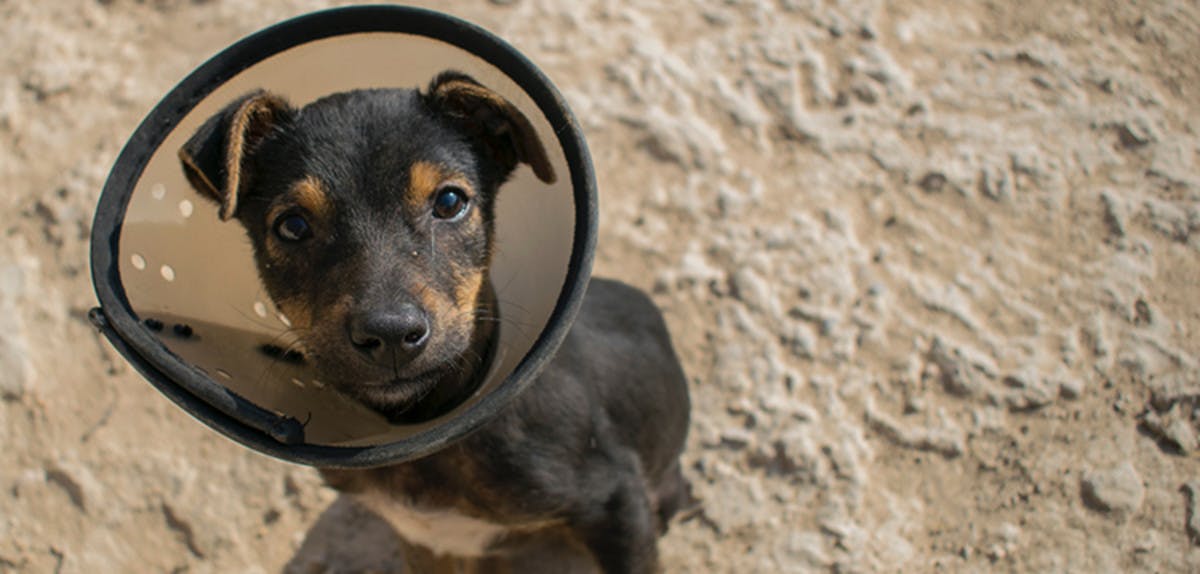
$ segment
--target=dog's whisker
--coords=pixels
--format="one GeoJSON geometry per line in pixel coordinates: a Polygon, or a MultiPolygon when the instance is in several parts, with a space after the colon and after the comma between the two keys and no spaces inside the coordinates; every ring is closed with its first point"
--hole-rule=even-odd
{"type": "Polygon", "coordinates": [[[468,315],[472,315],[471,319],[477,322],[492,323],[512,327],[522,335],[526,334],[531,325],[508,316],[500,316],[490,309],[482,306],[473,310],[462,312],[454,318],[461,319],[468,315]]]}
{"type": "MultiPolygon", "coordinates": [[[[256,383],[265,383],[275,368],[279,367],[286,362],[278,358],[272,357],[256,379],[256,383]]],[[[279,357],[284,357],[293,352],[303,343],[298,337],[281,350],[279,357]]],[[[272,345],[280,339],[277,337],[266,345],[272,345]]]]}
{"type": "MultiPolygon", "coordinates": [[[[249,314],[244,311],[238,306],[230,304],[227,306],[244,319],[258,327],[260,327],[268,331],[273,332],[281,326],[279,325],[268,321],[264,318],[249,314]]],[[[282,328],[286,331],[287,327],[282,328]]]]}
{"type": "Polygon", "coordinates": [[[525,314],[529,314],[530,312],[528,308],[510,299],[502,299],[498,298],[497,301],[503,304],[503,306],[509,308],[513,308],[525,314]]]}

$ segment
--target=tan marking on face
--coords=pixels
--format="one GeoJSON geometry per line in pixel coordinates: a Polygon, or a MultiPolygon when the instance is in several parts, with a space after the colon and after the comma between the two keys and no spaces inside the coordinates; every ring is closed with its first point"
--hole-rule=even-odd
{"type": "Polygon", "coordinates": [[[454,303],[456,308],[460,314],[466,315],[470,313],[474,310],[483,282],[483,273],[479,271],[475,271],[470,273],[463,277],[454,290],[454,303]]]}
{"type": "Polygon", "coordinates": [[[415,296],[418,300],[421,306],[433,319],[444,315],[443,310],[446,305],[438,294],[426,284],[422,283],[413,290],[415,296]]]}
{"type": "Polygon", "coordinates": [[[471,195],[471,186],[459,173],[434,163],[425,161],[415,161],[410,169],[409,176],[409,183],[405,199],[407,204],[414,213],[427,209],[431,202],[432,195],[443,183],[453,183],[471,195]]]}
{"type": "MultiPolygon", "coordinates": [[[[324,352],[336,354],[336,350],[347,344],[344,326],[355,301],[352,295],[344,294],[336,299],[333,303],[319,309],[309,301],[300,298],[276,301],[277,305],[293,323],[293,328],[312,355],[318,358],[324,352]],[[303,318],[293,317],[293,313],[303,315],[303,318]]],[[[321,375],[328,377],[327,383],[339,384],[337,374],[325,373],[321,375]]]]}
{"type": "Polygon", "coordinates": [[[418,212],[428,205],[430,197],[445,178],[445,174],[442,168],[432,162],[418,161],[413,163],[409,173],[409,183],[406,196],[406,201],[414,212],[418,212]]]}
{"type": "Polygon", "coordinates": [[[297,207],[303,210],[310,225],[316,234],[332,216],[333,206],[326,189],[320,180],[310,175],[294,183],[287,193],[273,201],[267,212],[265,221],[270,237],[266,244],[268,255],[274,260],[278,261],[287,256],[280,246],[279,240],[274,237],[274,223],[284,213],[297,207]]]}
{"type": "Polygon", "coordinates": [[[305,331],[311,328],[313,321],[313,316],[312,309],[309,302],[299,297],[290,297],[276,302],[276,306],[288,319],[291,324],[291,328],[295,330],[305,331]]]}
{"type": "Polygon", "coordinates": [[[277,218],[286,211],[299,207],[305,211],[310,224],[318,224],[329,219],[332,215],[333,207],[323,183],[315,177],[310,175],[294,183],[287,193],[273,201],[266,215],[268,226],[272,226],[277,218]]]}
{"type": "Polygon", "coordinates": [[[297,205],[319,220],[326,221],[332,216],[332,205],[327,191],[321,181],[315,177],[310,175],[294,184],[289,193],[297,205]]]}

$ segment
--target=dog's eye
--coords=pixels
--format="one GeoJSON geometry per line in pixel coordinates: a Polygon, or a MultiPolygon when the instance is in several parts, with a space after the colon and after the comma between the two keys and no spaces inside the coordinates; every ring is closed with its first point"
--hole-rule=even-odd
{"type": "Polygon", "coordinates": [[[282,216],[275,221],[274,229],[276,234],[281,240],[292,242],[297,242],[308,238],[312,233],[310,225],[303,216],[296,214],[291,214],[282,216]]]}
{"type": "Polygon", "coordinates": [[[458,219],[467,211],[468,203],[468,199],[465,192],[459,187],[447,184],[443,186],[438,190],[433,202],[433,215],[439,219],[458,219]]]}

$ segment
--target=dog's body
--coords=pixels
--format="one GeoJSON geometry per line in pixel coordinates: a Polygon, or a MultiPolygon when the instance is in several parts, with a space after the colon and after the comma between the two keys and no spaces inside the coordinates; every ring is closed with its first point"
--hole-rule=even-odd
{"type": "MultiPolygon", "coordinates": [[[[308,359],[324,381],[397,423],[426,421],[450,410],[475,391],[496,334],[496,296],[487,275],[492,253],[495,196],[519,163],[528,164],[542,181],[554,181],[553,169],[529,121],[511,104],[465,75],[444,72],[423,93],[412,90],[365,90],[332,95],[298,110],[272,94],[257,91],[234,102],[203,125],[179,153],[192,186],[220,204],[222,219],[239,219],[250,237],[264,286],[293,323],[308,359]]],[[[576,321],[556,355],[533,384],[495,419],[468,437],[436,453],[408,463],[369,470],[322,470],[329,484],[352,495],[389,520],[409,545],[407,561],[418,572],[442,566],[446,556],[475,560],[476,568],[503,571],[505,557],[548,541],[585,547],[605,572],[651,572],[657,567],[656,540],[689,494],[677,461],[687,432],[689,404],[686,383],[660,314],[647,296],[618,282],[593,280],[576,321]]]]}
{"type": "Polygon", "coordinates": [[[519,549],[530,535],[557,528],[569,529],[595,554],[607,572],[645,572],[653,562],[655,540],[688,494],[677,460],[687,426],[687,389],[664,326],[653,304],[639,292],[618,282],[593,280],[579,317],[557,354],[536,382],[495,420],[476,433],[442,451],[410,463],[370,470],[323,470],[331,485],[369,501],[368,506],[379,510],[408,542],[452,555],[480,557],[510,548],[519,549]]]}

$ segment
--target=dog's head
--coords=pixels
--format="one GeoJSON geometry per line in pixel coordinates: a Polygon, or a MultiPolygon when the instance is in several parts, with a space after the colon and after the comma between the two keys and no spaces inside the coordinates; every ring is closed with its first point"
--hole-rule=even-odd
{"type": "Polygon", "coordinates": [[[330,95],[297,110],[278,95],[262,91],[246,94],[205,122],[179,152],[185,174],[197,192],[217,203],[222,220],[236,219],[244,226],[253,246],[259,274],[271,298],[288,318],[320,379],[396,421],[420,402],[436,407],[456,396],[479,365],[497,315],[487,274],[492,252],[496,193],[520,162],[528,164],[542,181],[553,182],[553,170],[531,124],[514,105],[466,75],[446,71],[433,80],[425,91],[396,89],[362,90],[330,95]]]}

